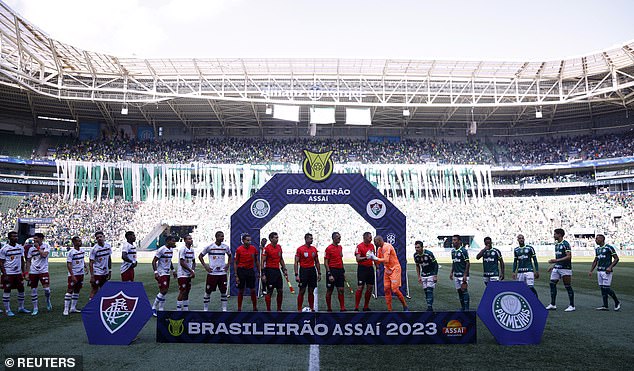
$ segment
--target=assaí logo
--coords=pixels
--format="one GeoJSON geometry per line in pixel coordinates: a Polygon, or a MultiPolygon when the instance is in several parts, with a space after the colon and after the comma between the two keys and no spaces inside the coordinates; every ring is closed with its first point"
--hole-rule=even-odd
{"type": "Polygon", "coordinates": [[[315,153],[304,149],[305,158],[302,164],[303,171],[306,176],[307,177],[314,182],[320,182],[324,181],[330,177],[333,171],[334,164],[330,157],[334,151],[323,152],[325,153],[315,153]]]}
{"type": "Polygon", "coordinates": [[[442,330],[442,334],[449,336],[462,336],[466,334],[467,332],[467,327],[464,327],[460,321],[458,320],[450,320],[442,330]]]}

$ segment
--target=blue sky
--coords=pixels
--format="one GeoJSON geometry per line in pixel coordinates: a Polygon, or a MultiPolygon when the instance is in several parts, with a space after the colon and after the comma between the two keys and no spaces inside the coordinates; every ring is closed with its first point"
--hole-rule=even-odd
{"type": "Polygon", "coordinates": [[[477,60],[549,60],[586,54],[634,40],[634,1],[592,0],[570,1],[542,0],[520,1],[381,1],[229,0],[2,0],[53,38],[82,48],[124,56],[157,57],[340,58],[444,59],[477,60]]]}

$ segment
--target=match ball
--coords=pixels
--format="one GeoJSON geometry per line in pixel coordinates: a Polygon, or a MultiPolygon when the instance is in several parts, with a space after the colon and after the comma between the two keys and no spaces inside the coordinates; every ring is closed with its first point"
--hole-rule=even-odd
{"type": "Polygon", "coordinates": [[[311,312],[311,308],[309,307],[303,307],[302,310],[302,312],[311,312]]]}

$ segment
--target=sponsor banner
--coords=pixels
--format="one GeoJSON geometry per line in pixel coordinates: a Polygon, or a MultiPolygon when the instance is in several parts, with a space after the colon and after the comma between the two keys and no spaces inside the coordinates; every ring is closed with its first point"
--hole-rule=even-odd
{"type": "MultiPolygon", "coordinates": [[[[51,249],[50,253],[50,257],[53,258],[65,258],[68,256],[70,249],[65,247],[64,247],[60,249],[51,249]]],[[[84,252],[85,258],[89,258],[91,247],[81,247],[80,250],[84,252]]]]}
{"type": "Polygon", "coordinates": [[[0,177],[0,183],[9,184],[37,185],[50,186],[57,186],[61,182],[58,180],[39,179],[23,178],[0,177]]]}
{"type": "Polygon", "coordinates": [[[323,345],[354,344],[380,344],[384,345],[415,344],[463,344],[476,342],[476,312],[372,312],[326,313],[292,312],[173,312],[158,312],[157,327],[157,342],[178,343],[223,343],[246,344],[319,344],[323,345]]]}
{"type": "Polygon", "coordinates": [[[0,163],[19,164],[31,165],[52,166],[56,166],[56,165],[55,161],[43,160],[38,160],[24,159],[6,156],[0,156],[0,163]]]}
{"type": "Polygon", "coordinates": [[[560,169],[583,168],[590,168],[606,166],[630,164],[634,162],[634,156],[623,157],[613,158],[594,160],[580,161],[572,163],[571,162],[557,163],[534,165],[512,165],[491,167],[491,171],[515,171],[538,170],[553,170],[560,169]]]}
{"type": "Polygon", "coordinates": [[[33,224],[52,224],[54,220],[54,218],[38,218],[35,217],[31,218],[18,218],[18,223],[33,224]]]}
{"type": "Polygon", "coordinates": [[[489,282],[486,288],[477,310],[477,314],[495,338],[500,345],[517,345],[540,344],[549,311],[542,304],[524,282],[510,281],[489,282]]]}
{"type": "Polygon", "coordinates": [[[82,318],[88,339],[90,344],[107,345],[128,345],[133,341],[152,315],[150,302],[141,282],[114,282],[110,281],[103,286],[92,300],[90,300],[82,310],[82,318]]]}

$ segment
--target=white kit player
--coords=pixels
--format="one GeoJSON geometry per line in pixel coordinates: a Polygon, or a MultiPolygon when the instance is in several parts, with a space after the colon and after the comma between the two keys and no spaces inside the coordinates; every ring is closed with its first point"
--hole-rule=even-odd
{"type": "Polygon", "coordinates": [[[215,235],[216,241],[202,250],[198,257],[201,263],[207,272],[206,285],[203,301],[204,305],[204,310],[208,312],[211,292],[215,292],[217,287],[221,294],[221,299],[222,311],[227,311],[227,273],[232,254],[229,246],[223,243],[224,239],[224,232],[218,231],[215,235]],[[208,254],[209,264],[205,263],[204,256],[208,254]],[[226,255],[229,260],[224,260],[226,255]]]}
{"type": "Polygon", "coordinates": [[[105,242],[105,236],[103,232],[99,231],[94,234],[97,242],[92,248],[90,252],[90,262],[89,264],[91,276],[91,290],[89,298],[92,299],[98,291],[111,277],[111,260],[112,250],[111,245],[105,242]]]}
{"type": "Polygon", "coordinates": [[[137,265],[137,255],[136,248],[133,243],[137,240],[134,231],[127,231],[125,234],[126,242],[122,246],[122,261],[120,269],[121,277],[121,282],[133,282],[135,275],[135,268],[137,265]]]}
{"type": "Polygon", "coordinates": [[[10,294],[12,289],[17,289],[18,293],[18,313],[31,313],[24,306],[24,293],[23,276],[26,272],[24,254],[24,247],[17,243],[18,239],[18,235],[16,231],[12,231],[7,234],[8,242],[0,248],[0,263],[1,279],[3,290],[3,303],[8,317],[15,316],[10,307],[10,294]]]}
{"type": "Polygon", "coordinates": [[[179,294],[177,300],[177,311],[189,311],[189,302],[188,298],[191,287],[191,281],[195,276],[195,255],[193,245],[193,240],[190,234],[184,237],[185,246],[182,247],[179,252],[179,261],[177,270],[179,294]]]}
{"type": "Polygon", "coordinates": [[[68,282],[67,287],[67,291],[64,298],[64,308],[63,315],[66,316],[70,313],[79,313],[82,311],[77,308],[79,293],[83,285],[85,270],[86,272],[86,265],[84,253],[81,249],[82,243],[81,239],[77,236],[74,236],[71,240],[73,248],[69,250],[67,258],[68,282]]]}
{"type": "Polygon", "coordinates": [[[33,307],[32,315],[34,316],[38,314],[38,284],[41,282],[45,294],[47,307],[48,312],[52,310],[52,306],[50,298],[50,286],[49,265],[48,261],[50,250],[50,246],[44,242],[44,235],[41,233],[36,233],[33,237],[34,244],[29,248],[26,259],[26,265],[29,277],[29,285],[31,288],[31,296],[33,307]]]}
{"type": "Polygon", "coordinates": [[[172,263],[173,254],[173,250],[176,244],[176,240],[175,237],[170,235],[165,238],[165,245],[160,247],[156,252],[152,262],[152,266],[154,270],[155,279],[157,280],[159,288],[159,292],[156,297],[152,307],[153,316],[157,316],[157,310],[164,311],[165,297],[168,292],[170,281],[170,271],[176,279],[177,276],[172,263]]]}

